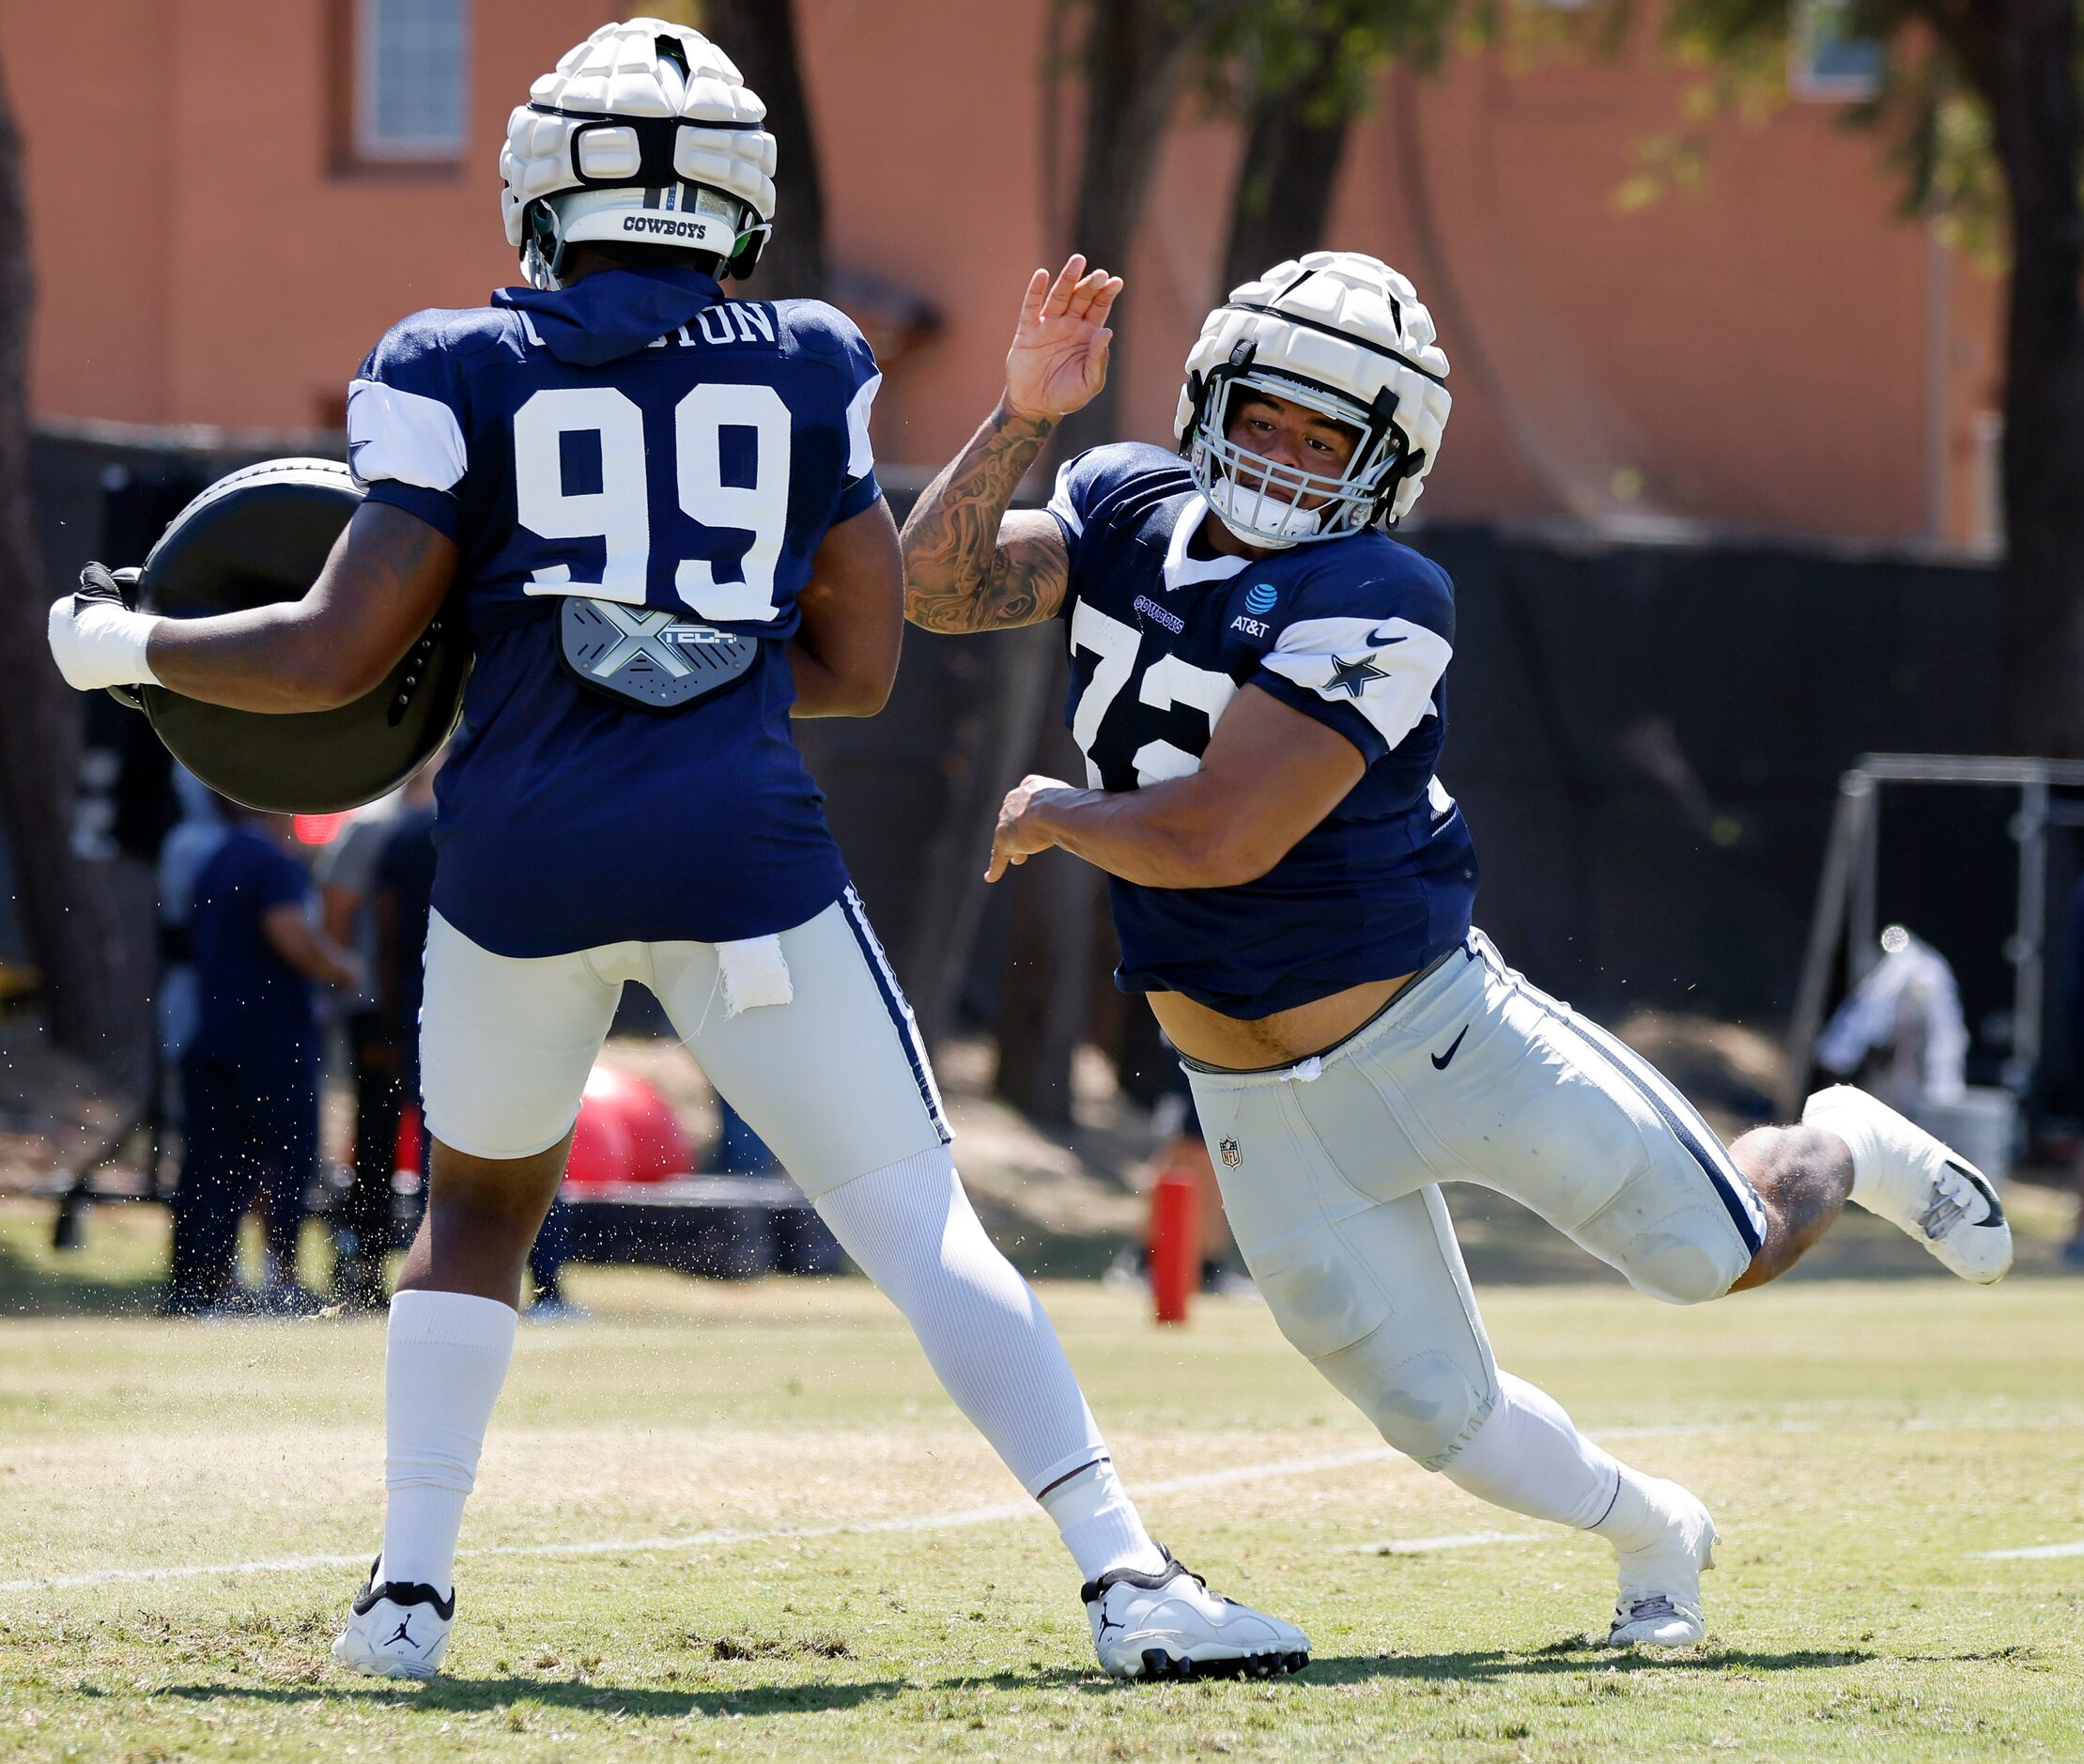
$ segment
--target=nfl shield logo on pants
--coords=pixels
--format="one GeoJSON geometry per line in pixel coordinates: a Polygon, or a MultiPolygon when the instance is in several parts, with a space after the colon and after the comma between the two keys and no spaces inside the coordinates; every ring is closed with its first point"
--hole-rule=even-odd
{"type": "Polygon", "coordinates": [[[1242,1163],[1242,1150],[1238,1140],[1233,1137],[1226,1137],[1221,1139],[1219,1146],[1220,1155],[1225,1166],[1236,1169],[1242,1163]]]}

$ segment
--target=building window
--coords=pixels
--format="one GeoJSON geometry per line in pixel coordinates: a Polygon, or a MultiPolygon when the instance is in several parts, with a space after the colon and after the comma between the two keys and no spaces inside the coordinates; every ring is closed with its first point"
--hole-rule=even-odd
{"type": "Polygon", "coordinates": [[[453,161],[463,156],[468,135],[469,0],[354,0],[354,85],[352,152],[357,161],[380,162],[453,161]]]}
{"type": "Polygon", "coordinates": [[[1866,101],[1879,95],[1886,65],[1886,46],[1880,39],[1855,35],[1850,27],[1848,0],[1804,0],[1797,7],[1790,85],[1797,97],[1822,101],[1866,101]]]}

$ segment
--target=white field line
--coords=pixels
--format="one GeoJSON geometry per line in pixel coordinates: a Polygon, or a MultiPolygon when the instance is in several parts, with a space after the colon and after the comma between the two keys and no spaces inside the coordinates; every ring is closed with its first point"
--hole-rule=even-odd
{"type": "Polygon", "coordinates": [[[1995,1551],[1973,1553],[1969,1559],[1993,1560],[2050,1559],[2084,1555],[2084,1540],[1995,1551]]]}
{"type": "MultiPolygon", "coordinates": [[[[466,1557],[568,1557],[686,1551],[776,1540],[946,1530],[1021,1519],[1036,1511],[1035,1502],[1025,1500],[953,1511],[759,1529],[720,1529],[638,1539],[577,1540],[531,1545],[492,1546],[458,1552],[466,1557]]],[[[370,1551],[343,1555],[310,1555],[259,1559],[241,1563],[101,1570],[0,1582],[0,1593],[65,1589],[116,1583],[221,1578],[349,1567],[366,1568],[370,1551]]],[[[1142,1484],[1136,1493],[1151,1497],[1272,1478],[1304,1475],[1393,1460],[1400,1455],[1386,1447],[1232,1467],[1142,1484]]]]}
{"type": "MultiPolygon", "coordinates": [[[[552,1558],[677,1552],[777,1540],[947,1530],[1015,1520],[1034,1512],[1034,1503],[1025,1500],[953,1511],[759,1529],[720,1529],[630,1540],[573,1540],[532,1545],[487,1546],[457,1553],[470,1558],[552,1558]]],[[[337,1568],[363,1568],[370,1555],[364,1552],[262,1558],[239,1563],[107,1569],[0,1581],[0,1594],[68,1589],[110,1584],[239,1577],[337,1568]]],[[[1400,1460],[1402,1454],[1384,1447],[1205,1471],[1138,1485],[1134,1493],[1149,1498],[1274,1478],[1294,1477],[1400,1460]]],[[[1675,1437],[1741,1433],[1804,1433],[1823,1431],[1817,1422],[1792,1421],[1766,1427],[1723,1423],[1677,1423],[1662,1426],[1622,1426],[1595,1431],[1601,1439],[1675,1437]]],[[[1897,1431],[1982,1431],[2084,1425],[2084,1416],[2061,1416],[1945,1422],[1917,1417],[1896,1424],[1897,1431]]],[[[1367,1545],[1367,1551],[1395,1553],[1490,1542],[1534,1540],[1548,1534],[1472,1535],[1468,1537],[1367,1545]]],[[[1999,1556],[2084,1554],[2084,1543],[1993,1554],[1999,1556]]]]}

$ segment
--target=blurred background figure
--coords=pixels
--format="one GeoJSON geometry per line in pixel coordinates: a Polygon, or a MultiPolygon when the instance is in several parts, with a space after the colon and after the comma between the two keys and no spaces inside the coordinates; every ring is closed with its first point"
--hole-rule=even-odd
{"type": "Polygon", "coordinates": [[[709,1166],[718,1172],[742,1175],[765,1176],[780,1173],[780,1165],[773,1153],[730,1104],[720,1096],[716,1100],[720,1129],[709,1166]]]}
{"type": "MultiPolygon", "coordinates": [[[[346,1281],[336,1273],[336,1292],[345,1287],[359,1304],[379,1308],[384,1302],[382,1256],[389,1244],[389,1203],[399,1113],[420,1097],[419,1026],[424,991],[424,963],[436,867],[434,780],[440,764],[440,755],[397,793],[395,809],[376,829],[366,885],[372,952],[370,992],[375,1001],[368,1027],[372,1066],[389,1081],[373,1086],[378,1112],[366,1129],[358,1122],[353,1224],[358,1245],[346,1281]]],[[[529,1256],[533,1297],[526,1317],[536,1322],[575,1321],[585,1314],[563,1292],[560,1275],[570,1249],[570,1208],[562,1199],[554,1201],[529,1256]]],[[[424,1190],[429,1140],[422,1133],[418,1162],[424,1190]]]]}
{"type": "Polygon", "coordinates": [[[407,1083],[404,1055],[394,1035],[387,1035],[374,988],[380,971],[372,879],[381,849],[409,800],[431,803],[431,771],[356,812],[333,842],[320,850],[315,865],[327,936],[354,952],[368,978],[344,1004],[345,1047],[352,1086],[351,1179],[333,1217],[332,1299],[353,1308],[379,1308],[385,1302],[382,1264],[390,1235],[390,1213],[403,1109],[417,1094],[407,1083]]]}
{"type": "Polygon", "coordinates": [[[1958,1102],[1965,1090],[1969,1040],[1954,973],[1944,956],[1900,925],[1891,925],[1881,934],[1882,958],[1854,987],[1831,1017],[1816,1044],[1816,1062],[1834,1076],[1854,1079],[1873,1063],[1868,1081],[1872,1090],[1900,1111],[1921,1119],[1935,1106],[1958,1102]]]}
{"type": "Polygon", "coordinates": [[[171,775],[181,815],[167,834],[158,858],[159,937],[156,1014],[162,1087],[168,1094],[161,1100],[178,1125],[179,1121],[179,1078],[182,1060],[196,1031],[200,1004],[190,931],[198,876],[223,843],[228,830],[216,796],[177,762],[171,775]]]}
{"type": "Polygon", "coordinates": [[[266,1272],[257,1302],[266,1309],[291,1312],[316,1308],[316,1301],[297,1280],[297,1251],[308,1187],[317,1172],[319,1039],[314,983],[357,989],[363,976],[352,956],[319,929],[311,877],[293,853],[290,817],[257,813],[220,799],[224,834],[195,877],[188,940],[195,981],[196,1022],[181,1059],[185,1153],[175,1196],[171,1265],[162,1309],[168,1314],[195,1316],[243,1304],[235,1273],[238,1223],[259,1193],[267,1214],[266,1272]]]}

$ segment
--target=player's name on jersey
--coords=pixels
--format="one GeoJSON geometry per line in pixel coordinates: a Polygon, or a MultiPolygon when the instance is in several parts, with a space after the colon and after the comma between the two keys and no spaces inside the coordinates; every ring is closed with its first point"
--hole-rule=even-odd
{"type": "Polygon", "coordinates": [[[691,322],[654,341],[649,348],[662,348],[672,344],[689,348],[702,344],[728,345],[759,342],[771,345],[777,341],[777,330],[773,309],[765,302],[729,301],[703,308],[691,322]]]}
{"type": "MultiPolygon", "coordinates": [[[[690,322],[651,341],[647,348],[721,346],[758,343],[773,346],[779,337],[776,315],[769,302],[726,301],[702,308],[690,322]]],[[[547,348],[525,309],[516,309],[531,345],[538,348],[547,348]]]]}

